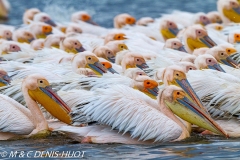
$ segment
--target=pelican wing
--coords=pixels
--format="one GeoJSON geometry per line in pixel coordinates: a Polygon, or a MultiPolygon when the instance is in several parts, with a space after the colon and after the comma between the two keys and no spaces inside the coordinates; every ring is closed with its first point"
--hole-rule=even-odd
{"type": "Polygon", "coordinates": [[[148,104],[145,100],[147,96],[145,94],[126,86],[122,85],[115,85],[107,89],[99,89],[95,90],[93,97],[88,99],[91,103],[86,104],[82,109],[86,115],[90,116],[93,120],[112,126],[113,129],[117,129],[123,133],[130,132],[132,138],[137,138],[140,140],[149,140],[153,139],[156,141],[170,141],[175,139],[179,137],[182,131],[180,127],[174,122],[159,111],[153,107],[148,104]]]}
{"type": "Polygon", "coordinates": [[[30,134],[35,127],[32,122],[30,112],[27,108],[23,106],[14,100],[4,95],[0,95],[0,131],[3,132],[9,132],[17,134],[21,134],[25,135],[30,134]]]}
{"type": "Polygon", "coordinates": [[[212,116],[216,117],[217,116],[224,116],[228,113],[232,114],[230,115],[237,114],[240,110],[239,92],[240,88],[240,80],[236,77],[232,75],[225,73],[212,70],[204,70],[202,71],[198,70],[196,71],[190,71],[187,75],[189,81],[192,87],[193,87],[197,94],[202,100],[205,104],[212,116]]]}

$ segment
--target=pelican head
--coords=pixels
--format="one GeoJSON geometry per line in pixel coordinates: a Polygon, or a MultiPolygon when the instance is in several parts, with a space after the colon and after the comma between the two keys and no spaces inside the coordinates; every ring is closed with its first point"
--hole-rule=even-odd
{"type": "Polygon", "coordinates": [[[199,105],[191,101],[184,90],[176,86],[171,85],[166,87],[160,91],[158,97],[158,101],[160,101],[160,104],[164,104],[165,105],[161,106],[161,110],[162,110],[166,107],[169,109],[176,115],[182,119],[190,123],[206,129],[218,134],[223,135],[227,137],[227,135],[225,131],[211,118],[209,114],[206,114],[205,110],[201,109],[199,105]]]}
{"type": "Polygon", "coordinates": [[[186,50],[190,53],[192,53],[195,49],[205,47],[211,48],[217,44],[208,36],[208,35],[206,30],[200,25],[194,25],[187,27],[183,34],[183,39],[186,45],[186,50]]]}
{"type": "Polygon", "coordinates": [[[123,75],[132,79],[136,80],[138,76],[147,76],[145,72],[139,68],[129,68],[126,70],[125,71],[123,74],[123,75]]]}
{"type": "Polygon", "coordinates": [[[203,54],[205,55],[201,55],[196,58],[194,62],[195,66],[199,69],[211,69],[223,72],[225,72],[222,68],[218,63],[217,61],[212,55],[208,54],[203,54]]]}
{"type": "Polygon", "coordinates": [[[4,27],[1,27],[0,30],[0,39],[11,40],[12,40],[12,32],[8,29],[4,27]]]}
{"type": "Polygon", "coordinates": [[[74,22],[78,22],[79,20],[89,23],[93,25],[98,25],[93,21],[92,21],[91,17],[87,12],[83,11],[79,11],[74,13],[71,15],[71,21],[74,22]]]}
{"type": "Polygon", "coordinates": [[[77,38],[73,37],[67,37],[61,41],[60,44],[60,49],[61,49],[69,53],[73,53],[75,54],[79,52],[84,52],[85,50],[82,45],[77,38]]]}
{"type": "Polygon", "coordinates": [[[11,81],[11,79],[8,75],[7,72],[2,69],[0,69],[0,87],[9,85],[11,81]]]}
{"type": "Polygon", "coordinates": [[[134,68],[139,67],[137,68],[144,69],[149,68],[143,56],[139,54],[131,52],[129,52],[125,54],[121,62],[121,67],[122,65],[123,71],[124,71],[129,68],[134,68]]]}
{"type": "Polygon", "coordinates": [[[112,68],[112,64],[110,62],[106,61],[101,61],[101,63],[107,70],[108,71],[112,73],[113,74],[118,74],[118,72],[117,72],[112,68]]]}
{"type": "Polygon", "coordinates": [[[79,53],[74,56],[72,60],[72,67],[75,72],[80,68],[87,68],[93,70],[93,71],[96,75],[100,76],[107,72],[107,69],[101,64],[99,60],[96,56],[96,55],[91,52],[87,51],[86,51],[79,53]]]}
{"type": "Polygon", "coordinates": [[[65,36],[64,35],[54,34],[50,34],[52,35],[48,35],[44,42],[44,47],[49,48],[53,47],[58,48],[60,48],[60,42],[64,40],[65,36]]]}
{"type": "Polygon", "coordinates": [[[124,37],[127,36],[123,33],[121,33],[117,32],[119,33],[113,32],[115,33],[109,33],[109,34],[105,36],[105,39],[104,44],[106,44],[110,41],[121,40],[127,39],[124,37]]]}
{"type": "Polygon", "coordinates": [[[235,22],[235,23],[239,23],[240,21],[240,3],[236,0],[218,0],[217,4],[218,12],[219,12],[224,23],[235,22]]]}
{"type": "Polygon", "coordinates": [[[55,22],[51,19],[49,15],[43,12],[41,12],[36,14],[35,13],[33,20],[33,21],[38,22],[43,22],[54,27],[56,27],[56,26],[55,22]]]}
{"type": "Polygon", "coordinates": [[[117,28],[121,28],[125,26],[126,25],[131,25],[135,24],[135,20],[136,22],[135,18],[130,15],[126,13],[122,13],[124,14],[120,14],[114,17],[114,27],[117,28]]]}
{"type": "Polygon", "coordinates": [[[232,44],[239,43],[240,43],[240,32],[239,31],[237,32],[230,32],[228,36],[228,42],[232,44]]]}
{"type": "Polygon", "coordinates": [[[35,37],[36,38],[46,38],[48,34],[49,35],[52,34],[52,26],[49,25],[41,22],[34,22],[30,24],[30,29],[32,34],[33,33],[35,37]]]}
{"type": "Polygon", "coordinates": [[[37,39],[33,40],[30,44],[30,47],[35,50],[42,50],[40,49],[44,48],[44,41],[46,40],[42,39],[37,39]]]}
{"type": "Polygon", "coordinates": [[[20,43],[28,43],[28,44],[30,43],[35,39],[32,33],[26,30],[22,30],[20,29],[13,32],[13,40],[20,43]]]}
{"type": "Polygon", "coordinates": [[[154,21],[154,19],[150,17],[143,17],[139,19],[136,23],[137,25],[146,26],[150,23],[153,23],[154,21]]]}
{"type": "Polygon", "coordinates": [[[113,63],[115,63],[116,52],[115,54],[109,47],[105,46],[101,46],[96,48],[93,50],[93,52],[97,57],[99,57],[103,58],[113,63]]]}
{"type": "Polygon", "coordinates": [[[186,73],[191,70],[197,70],[196,66],[192,63],[191,62],[181,61],[183,62],[179,62],[178,65],[182,66],[183,69],[185,73],[186,73]]]}
{"type": "Polygon", "coordinates": [[[154,80],[147,76],[143,75],[139,76],[138,75],[134,81],[134,87],[132,88],[137,89],[140,91],[144,93],[150,97],[154,99],[157,99],[158,91],[159,91],[158,87],[158,83],[154,80]]]}
{"type": "Polygon", "coordinates": [[[170,48],[176,50],[182,51],[183,52],[187,52],[184,47],[180,40],[177,38],[169,38],[171,39],[167,39],[165,43],[165,47],[164,45],[165,48],[170,48]]]}
{"type": "MultiPolygon", "coordinates": [[[[199,48],[194,50],[192,54],[196,56],[202,55],[206,53],[210,48],[205,47],[203,48],[199,48]]],[[[195,60],[195,59],[194,58],[194,60],[195,60]]],[[[194,62],[194,61],[193,60],[193,62],[194,62]]]]}
{"type": "Polygon", "coordinates": [[[199,106],[204,110],[205,110],[205,108],[202,103],[200,99],[195,92],[188,81],[186,75],[184,71],[185,71],[182,67],[182,66],[177,65],[173,65],[168,67],[163,71],[163,81],[165,85],[174,85],[179,87],[183,89],[191,100],[199,106]]]}
{"type": "Polygon", "coordinates": [[[202,24],[200,25],[205,26],[211,23],[211,22],[205,13],[200,12],[200,13],[195,14],[193,18],[194,23],[197,24],[202,24]]]}
{"type": "Polygon", "coordinates": [[[210,23],[217,23],[221,24],[222,22],[221,16],[219,12],[215,11],[211,11],[213,12],[208,12],[207,15],[208,19],[212,22],[210,23]]]}
{"type": "Polygon", "coordinates": [[[68,25],[64,33],[77,33],[81,34],[82,32],[82,30],[79,26],[79,25],[73,23],[69,25],[68,25]]]}
{"type": "Polygon", "coordinates": [[[39,9],[35,8],[31,8],[31,9],[26,10],[23,15],[23,23],[25,24],[29,24],[30,23],[29,20],[32,21],[33,21],[33,19],[34,15],[41,12],[39,9]]]}
{"type": "Polygon", "coordinates": [[[12,41],[2,41],[0,44],[0,50],[1,54],[7,54],[11,52],[17,52],[21,51],[21,49],[17,43],[12,41]]]}
{"type": "Polygon", "coordinates": [[[181,60],[181,62],[189,62],[194,63],[194,62],[196,58],[196,56],[194,55],[186,55],[188,56],[184,56],[181,60]]]}
{"type": "Polygon", "coordinates": [[[231,67],[238,68],[239,68],[237,62],[234,61],[231,57],[231,55],[235,54],[237,51],[232,45],[228,44],[221,44],[219,45],[214,47],[210,49],[205,53],[210,54],[220,63],[222,63],[231,67]]]}
{"type": "Polygon", "coordinates": [[[104,45],[107,46],[112,52],[113,50],[113,52],[115,55],[119,52],[124,50],[128,50],[128,48],[126,44],[124,44],[124,42],[120,40],[116,41],[110,41],[106,44],[104,45]]]}
{"type": "Polygon", "coordinates": [[[179,31],[178,27],[177,27],[176,23],[172,22],[174,21],[168,20],[162,20],[160,24],[160,31],[165,41],[168,39],[173,38],[175,38],[177,35],[179,31]]]}
{"type": "Polygon", "coordinates": [[[71,118],[69,114],[71,111],[71,110],[65,102],[54,92],[46,78],[42,76],[37,74],[32,74],[34,75],[30,75],[25,78],[22,83],[22,89],[24,93],[28,93],[27,97],[28,96],[34,101],[35,101],[40,104],[52,115],[61,121],[67,123],[67,124],[71,124],[72,122],[71,118]]]}

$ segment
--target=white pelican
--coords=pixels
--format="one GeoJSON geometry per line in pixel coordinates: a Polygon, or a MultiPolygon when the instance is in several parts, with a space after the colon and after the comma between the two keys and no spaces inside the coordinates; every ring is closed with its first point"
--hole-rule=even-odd
{"type": "Polygon", "coordinates": [[[76,23],[72,23],[68,25],[65,30],[64,33],[68,34],[69,33],[82,33],[83,32],[79,25],[75,24],[76,23]]]}
{"type": "Polygon", "coordinates": [[[168,20],[162,20],[160,24],[160,31],[165,41],[168,39],[173,38],[175,38],[177,35],[179,31],[178,27],[177,27],[176,23],[173,22],[173,21],[166,19],[168,20]]]}
{"type": "Polygon", "coordinates": [[[72,67],[73,71],[79,74],[83,74],[89,76],[94,75],[98,75],[98,76],[102,75],[107,72],[107,69],[100,63],[98,58],[92,53],[88,51],[84,51],[86,52],[79,53],[75,55],[72,59],[72,67]]]}
{"type": "Polygon", "coordinates": [[[216,44],[208,35],[206,30],[200,25],[194,25],[185,29],[183,33],[183,39],[185,46],[186,50],[190,53],[191,53],[196,49],[204,47],[206,47],[210,48],[216,45],[216,44]]]}
{"type": "Polygon", "coordinates": [[[116,57],[116,64],[118,64],[122,66],[122,69],[123,73],[126,69],[130,68],[134,68],[139,67],[137,68],[144,69],[149,68],[145,61],[144,57],[137,53],[129,52],[120,52],[122,53],[118,53],[116,57]]]}
{"type": "Polygon", "coordinates": [[[79,20],[89,23],[93,25],[98,25],[93,21],[92,21],[91,17],[87,12],[83,11],[79,11],[74,13],[71,15],[71,21],[74,22],[78,22],[79,20]]]}
{"type": "Polygon", "coordinates": [[[169,48],[180,51],[185,52],[187,52],[184,47],[180,40],[177,38],[169,38],[171,39],[167,39],[165,43],[164,48],[169,48]]]}
{"type": "Polygon", "coordinates": [[[124,14],[120,14],[114,17],[114,27],[117,28],[122,28],[126,25],[131,25],[135,24],[136,21],[135,18],[130,15],[126,13],[122,13],[124,14]]]}
{"type": "Polygon", "coordinates": [[[61,113],[70,109],[57,94],[53,92],[53,91],[49,85],[49,83],[45,78],[40,75],[29,75],[23,82],[22,85],[22,90],[24,98],[28,107],[28,108],[23,106],[14,100],[4,95],[0,94],[1,102],[1,111],[2,109],[1,115],[0,140],[5,140],[14,137],[18,135],[25,135],[28,137],[36,134],[39,135],[45,135],[49,133],[49,129],[48,124],[41,111],[38,105],[38,103],[45,107],[51,109],[49,110],[57,111],[63,121],[69,118],[65,116],[61,113]]]}
{"type": "Polygon", "coordinates": [[[34,22],[30,24],[29,28],[32,34],[34,34],[35,38],[46,38],[47,35],[52,34],[52,26],[49,25],[41,22],[34,22]]]}
{"type": "Polygon", "coordinates": [[[50,25],[54,27],[56,27],[56,25],[54,21],[53,21],[49,15],[43,12],[38,13],[34,14],[33,21],[36,22],[43,22],[50,25]]]}
{"type": "Polygon", "coordinates": [[[35,50],[39,50],[44,48],[44,41],[46,40],[42,39],[37,39],[33,40],[30,44],[30,47],[35,50]]]}
{"type": "Polygon", "coordinates": [[[1,41],[0,44],[0,54],[6,54],[12,52],[17,52],[21,51],[21,49],[18,44],[17,42],[9,41],[1,41]]]}
{"type": "Polygon", "coordinates": [[[14,41],[22,43],[30,43],[35,39],[33,35],[30,31],[18,29],[19,30],[15,30],[13,33],[13,37],[12,35],[13,42],[14,41]]]}
{"type": "Polygon", "coordinates": [[[73,53],[76,54],[76,53],[85,51],[85,50],[82,45],[81,43],[77,38],[73,37],[67,37],[61,41],[60,42],[60,49],[61,49],[69,53],[73,53]]]}
{"type": "Polygon", "coordinates": [[[153,23],[154,21],[154,19],[150,17],[143,17],[139,19],[136,23],[137,25],[146,26],[150,23],[153,23]]]}
{"type": "Polygon", "coordinates": [[[39,9],[35,8],[31,8],[31,9],[26,10],[23,15],[23,23],[25,24],[29,24],[31,20],[32,21],[33,21],[34,15],[41,12],[39,9]]]}
{"type": "Polygon", "coordinates": [[[123,33],[119,32],[112,32],[114,33],[110,33],[105,36],[104,44],[106,44],[110,41],[118,40],[122,40],[126,39],[125,36],[127,36],[123,33]]]}
{"type": "Polygon", "coordinates": [[[217,7],[218,11],[220,14],[222,19],[225,24],[233,22],[238,23],[240,22],[240,3],[236,0],[218,0],[217,3],[217,7]]]}
{"type": "Polygon", "coordinates": [[[12,40],[12,31],[10,30],[6,27],[1,27],[0,25],[0,39],[11,40],[12,40]]]}
{"type": "Polygon", "coordinates": [[[115,63],[116,52],[115,54],[109,47],[105,46],[99,46],[101,47],[96,47],[93,51],[93,53],[97,56],[105,59],[113,63],[115,63]]]}
{"type": "MultiPolygon", "coordinates": [[[[64,40],[65,38],[65,36],[56,34],[50,34],[52,35],[48,35],[45,40],[44,43],[44,47],[49,48],[53,47],[58,48],[60,48],[60,42],[64,40]]],[[[74,45],[74,43],[71,44],[74,45]]]]}
{"type": "Polygon", "coordinates": [[[222,22],[222,20],[219,12],[215,11],[210,11],[212,12],[208,12],[207,15],[208,19],[212,22],[210,23],[217,23],[221,24],[222,22]]]}
{"type": "MultiPolygon", "coordinates": [[[[158,103],[154,101],[140,92],[128,87],[120,85],[115,85],[107,89],[96,89],[90,99],[86,101],[82,101],[83,105],[82,110],[94,120],[104,124],[110,125],[113,128],[123,132],[123,134],[130,132],[131,138],[135,138],[142,141],[151,140],[155,142],[160,142],[176,140],[181,140],[189,137],[189,133],[185,126],[172,112],[172,111],[180,117],[192,123],[208,129],[214,132],[223,135],[227,134],[218,126],[216,126],[214,121],[193,103],[186,97],[186,93],[181,89],[175,86],[170,86],[163,89],[158,96],[158,103]]],[[[57,129],[59,131],[80,136],[88,136],[87,132],[78,132],[78,129],[70,130],[72,129],[66,127],[57,129]]],[[[88,142],[100,143],[101,141],[97,141],[90,133],[88,142]]],[[[104,142],[112,142],[123,143],[127,141],[120,142],[121,138],[113,140],[110,138],[104,142]]],[[[75,95],[81,94],[81,92],[76,91],[75,95]]],[[[70,92],[69,95],[65,94],[66,97],[72,96],[70,92]]],[[[98,134],[94,134],[98,137],[98,134]]]]}

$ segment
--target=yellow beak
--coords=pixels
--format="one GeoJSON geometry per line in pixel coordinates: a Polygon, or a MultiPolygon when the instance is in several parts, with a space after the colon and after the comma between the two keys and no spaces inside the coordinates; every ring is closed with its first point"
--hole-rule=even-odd
{"type": "Polygon", "coordinates": [[[55,117],[61,121],[65,123],[70,124],[72,123],[72,120],[69,114],[71,110],[63,100],[54,92],[50,86],[45,86],[47,87],[40,87],[35,90],[28,90],[28,92],[31,98],[41,104],[51,115],[55,117]]]}
{"type": "Polygon", "coordinates": [[[204,112],[206,111],[201,110],[199,106],[191,101],[186,97],[182,97],[184,98],[179,98],[171,102],[167,100],[164,101],[167,107],[168,106],[172,111],[172,112],[184,120],[190,122],[188,123],[194,124],[198,126],[206,129],[215,133],[226,136],[226,137],[228,136],[225,132],[209,115],[204,112]]]}

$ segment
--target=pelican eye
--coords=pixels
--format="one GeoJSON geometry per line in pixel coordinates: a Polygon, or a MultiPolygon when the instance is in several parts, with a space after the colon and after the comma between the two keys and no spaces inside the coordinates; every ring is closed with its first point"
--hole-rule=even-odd
{"type": "Polygon", "coordinates": [[[230,50],[227,51],[230,52],[230,50]]]}
{"type": "Polygon", "coordinates": [[[143,75],[141,73],[138,75],[143,75]]]}
{"type": "Polygon", "coordinates": [[[207,60],[210,62],[211,62],[211,60],[207,60]]]}
{"type": "Polygon", "coordinates": [[[222,51],[221,55],[223,56],[224,54],[222,51]]]}
{"type": "Polygon", "coordinates": [[[12,47],[15,48],[15,46],[12,47]]]}
{"type": "Polygon", "coordinates": [[[43,83],[43,81],[41,80],[38,82],[43,83]]]}
{"type": "Polygon", "coordinates": [[[139,59],[136,60],[139,61],[139,59]]]}
{"type": "Polygon", "coordinates": [[[176,75],[177,76],[179,76],[178,72],[176,75]]]}
{"type": "Polygon", "coordinates": [[[175,42],[174,45],[177,45],[175,42]]]}
{"type": "Polygon", "coordinates": [[[202,32],[198,31],[199,34],[202,34],[200,33],[202,32]]]}
{"type": "Polygon", "coordinates": [[[104,66],[105,66],[105,64],[101,64],[104,66]]]}
{"type": "Polygon", "coordinates": [[[177,92],[177,95],[180,95],[180,92],[177,92]]]}
{"type": "Polygon", "coordinates": [[[76,41],[74,44],[77,45],[76,41]]]}
{"type": "Polygon", "coordinates": [[[192,70],[192,68],[189,68],[189,70],[192,70]]]}
{"type": "Polygon", "coordinates": [[[88,60],[91,60],[91,57],[89,57],[88,60]]]}
{"type": "Polygon", "coordinates": [[[150,82],[147,82],[147,84],[150,84],[150,82]]]}
{"type": "Polygon", "coordinates": [[[173,23],[169,23],[170,27],[172,24],[173,23]]]}

